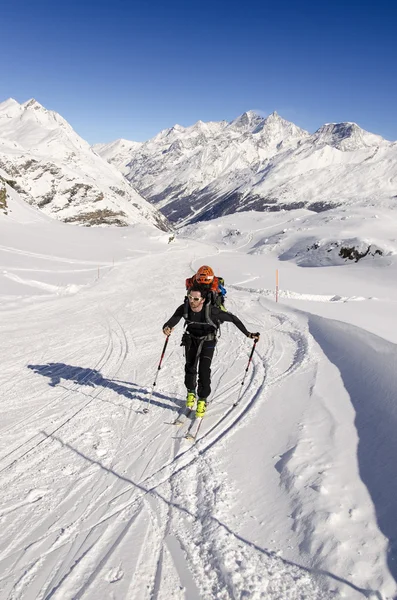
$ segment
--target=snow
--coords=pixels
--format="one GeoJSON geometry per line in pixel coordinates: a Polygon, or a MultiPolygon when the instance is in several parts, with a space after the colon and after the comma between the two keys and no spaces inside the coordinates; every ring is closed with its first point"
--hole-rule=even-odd
{"type": "Polygon", "coordinates": [[[99,155],[110,163],[113,164],[125,175],[129,172],[128,164],[125,164],[125,156],[129,154],[140,147],[143,143],[122,139],[120,139],[108,144],[96,144],[92,146],[92,149],[99,155]]]}
{"type": "Polygon", "coordinates": [[[170,243],[169,234],[143,224],[122,228],[77,228],[55,221],[22,201],[7,184],[8,215],[0,213],[0,329],[2,338],[0,472],[0,597],[6,599],[217,599],[322,600],[367,598],[389,600],[397,596],[397,495],[395,469],[397,412],[396,403],[396,219],[392,210],[381,206],[346,212],[343,207],[316,216],[304,209],[274,213],[246,212],[183,228],[170,243]],[[160,372],[157,368],[164,342],[161,327],[184,297],[184,280],[202,264],[209,264],[226,280],[228,308],[261,337],[247,375],[240,403],[234,410],[252,343],[231,325],[224,324],[213,363],[213,394],[195,446],[184,439],[185,428],[170,425],[184,399],[181,326],[172,334],[160,372]],[[385,253],[365,256],[358,261],[340,258],[337,248],[352,239],[378,245],[385,253]],[[143,413],[157,371],[158,377],[148,414],[143,413]],[[275,302],[275,270],[279,270],[279,302],[275,302]],[[341,243],[328,253],[330,243],[341,243]]]}
{"type": "MultiPolygon", "coordinates": [[[[111,224],[126,225],[151,222],[155,226],[165,230],[170,228],[167,221],[158,211],[136,192],[117,168],[100,157],[73,129],[60,115],[43,107],[34,98],[21,105],[10,99],[0,104],[0,166],[6,174],[6,179],[13,180],[28,202],[40,207],[45,212],[55,218],[85,225],[111,224]]],[[[134,144],[129,143],[127,148],[132,148],[134,144]]],[[[116,152],[116,145],[111,148],[116,152]]]]}
{"type": "Polygon", "coordinates": [[[247,210],[279,210],[305,207],[318,212],[334,207],[375,207],[380,205],[394,209],[396,196],[397,164],[397,144],[362,129],[355,122],[327,123],[311,134],[283,118],[275,112],[264,118],[250,110],[231,122],[199,123],[187,128],[175,127],[160,133],[137,148],[125,146],[124,151],[110,144],[98,148],[98,152],[107,160],[116,164],[136,188],[172,221],[182,225],[247,210]]]}

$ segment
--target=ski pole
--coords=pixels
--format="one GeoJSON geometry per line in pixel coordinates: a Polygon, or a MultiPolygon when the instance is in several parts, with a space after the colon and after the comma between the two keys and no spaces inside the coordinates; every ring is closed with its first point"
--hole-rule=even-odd
{"type": "Polygon", "coordinates": [[[149,412],[149,408],[152,398],[158,375],[161,368],[162,361],[164,357],[170,336],[168,335],[166,338],[163,348],[158,367],[154,381],[152,385],[152,390],[149,397],[147,402],[147,406],[143,409],[144,414],[145,413],[149,412]]]}
{"type": "Polygon", "coordinates": [[[246,367],[244,376],[242,381],[241,384],[240,392],[239,393],[238,398],[234,404],[233,403],[233,407],[236,407],[239,403],[241,399],[243,390],[243,388],[248,371],[253,355],[255,350],[256,344],[258,340],[256,339],[255,338],[253,345],[248,361],[247,367],[246,367]]]}

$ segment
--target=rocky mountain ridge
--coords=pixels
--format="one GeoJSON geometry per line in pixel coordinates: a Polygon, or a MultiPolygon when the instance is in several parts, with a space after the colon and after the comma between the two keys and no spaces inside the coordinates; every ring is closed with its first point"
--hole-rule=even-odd
{"type": "Polygon", "coordinates": [[[144,200],[116,167],[111,165],[92,150],[89,144],[79,136],[67,122],[58,114],[45,108],[34,99],[21,104],[11,99],[0,104],[0,167],[8,174],[7,182],[14,187],[27,202],[40,208],[47,214],[62,221],[84,225],[115,225],[122,226],[137,223],[149,223],[163,230],[171,229],[167,219],[153,206],[144,200]]]}
{"type": "MultiPolygon", "coordinates": [[[[188,128],[177,125],[161,132],[145,143],[117,154],[117,164],[136,189],[175,223],[185,224],[247,210],[273,211],[297,208],[308,208],[313,211],[323,211],[341,204],[360,203],[375,205],[379,202],[394,206],[397,193],[397,144],[362,129],[352,122],[324,124],[313,135],[279,116],[276,112],[264,118],[250,110],[229,123],[225,121],[205,123],[199,121],[188,128]]],[[[113,159],[110,145],[105,145],[98,151],[109,160],[113,159]]]]}

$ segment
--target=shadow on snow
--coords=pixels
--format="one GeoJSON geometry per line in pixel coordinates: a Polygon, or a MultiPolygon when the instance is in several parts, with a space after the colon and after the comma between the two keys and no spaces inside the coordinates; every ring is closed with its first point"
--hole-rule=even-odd
{"type": "MultiPolygon", "coordinates": [[[[98,370],[69,365],[62,363],[48,363],[40,365],[27,365],[33,372],[50,379],[49,384],[53,388],[60,384],[62,380],[66,380],[80,386],[101,387],[111,390],[121,396],[125,397],[130,400],[138,400],[145,403],[149,398],[150,388],[143,388],[132,382],[121,381],[116,379],[109,379],[104,377],[98,370]]],[[[152,395],[151,405],[155,405],[160,407],[169,409],[171,404],[179,405],[178,400],[173,399],[168,396],[158,392],[154,391],[152,395]],[[161,401],[162,400],[167,400],[168,404],[161,401]]]]}
{"type": "Polygon", "coordinates": [[[397,404],[396,400],[397,380],[397,345],[357,327],[336,321],[327,320],[320,317],[309,316],[309,330],[331,362],[338,368],[356,414],[355,424],[359,440],[357,452],[360,476],[370,495],[375,508],[378,526],[389,541],[388,548],[388,567],[393,577],[397,582],[397,482],[395,460],[397,453],[397,404]]]}
{"type": "MultiPolygon", "coordinates": [[[[100,467],[103,471],[128,484],[129,488],[123,491],[121,495],[126,495],[128,491],[135,488],[141,492],[139,496],[131,500],[126,504],[123,502],[118,510],[114,507],[113,517],[126,508],[131,504],[137,502],[144,496],[148,494],[163,502],[168,506],[181,512],[197,521],[204,519],[208,519],[244,545],[250,548],[254,551],[258,552],[286,567],[297,568],[315,577],[324,577],[347,586],[352,589],[361,593],[366,598],[375,598],[382,600],[382,598],[378,591],[358,587],[349,581],[330,572],[322,569],[313,569],[289,560],[282,557],[270,550],[263,548],[234,531],[226,524],[213,515],[206,513],[204,517],[200,513],[200,509],[196,514],[181,504],[166,498],[157,488],[161,488],[165,481],[170,481],[182,471],[189,467],[192,463],[190,462],[175,470],[167,477],[156,484],[150,482],[154,476],[164,469],[161,469],[141,481],[137,482],[119,473],[112,468],[106,466],[98,460],[92,459],[79,450],[55,435],[42,431],[41,433],[47,438],[55,440],[63,446],[87,461],[100,467]]],[[[85,591],[89,584],[88,580],[80,591],[85,591]]],[[[59,585],[52,590],[50,596],[60,587],[59,585]]],[[[197,461],[197,457],[191,461],[193,462],[197,461]]],[[[129,520],[131,521],[135,518],[134,516],[129,520]]]]}

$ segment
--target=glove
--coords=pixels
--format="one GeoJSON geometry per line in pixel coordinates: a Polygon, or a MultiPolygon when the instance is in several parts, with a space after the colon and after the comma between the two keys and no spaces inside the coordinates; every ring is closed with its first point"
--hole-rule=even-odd
{"type": "Polygon", "coordinates": [[[163,328],[163,333],[167,336],[171,335],[171,334],[173,330],[174,329],[167,326],[163,328]]]}
{"type": "Polygon", "coordinates": [[[257,343],[258,342],[260,337],[260,333],[258,332],[254,333],[250,332],[248,335],[248,336],[250,339],[254,339],[257,343]]]}

